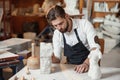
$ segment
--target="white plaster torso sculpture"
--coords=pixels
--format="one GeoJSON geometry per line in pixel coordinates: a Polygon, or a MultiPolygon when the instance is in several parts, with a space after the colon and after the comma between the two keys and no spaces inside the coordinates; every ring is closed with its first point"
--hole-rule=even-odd
{"type": "Polygon", "coordinates": [[[66,13],[68,13],[70,15],[79,15],[80,14],[79,9],[76,8],[77,4],[78,4],[78,0],[64,0],[64,1],[66,5],[65,9],[64,7],[66,13]]]}
{"type": "Polygon", "coordinates": [[[60,5],[61,7],[62,2],[61,4],[60,0],[44,0],[44,1],[41,8],[42,8],[45,13],[53,6],[56,5],[60,5]]]}
{"type": "Polygon", "coordinates": [[[98,49],[91,51],[88,57],[90,62],[89,71],[88,72],[88,76],[95,80],[98,79],[100,79],[102,75],[101,72],[101,70],[98,64],[98,61],[102,58],[102,54],[99,49],[98,49]]]}

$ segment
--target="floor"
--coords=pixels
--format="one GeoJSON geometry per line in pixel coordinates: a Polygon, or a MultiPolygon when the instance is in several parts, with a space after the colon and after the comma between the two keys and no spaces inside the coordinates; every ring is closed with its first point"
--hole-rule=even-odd
{"type": "MultiPolygon", "coordinates": [[[[108,67],[116,67],[120,68],[120,62],[119,64],[120,60],[120,44],[118,45],[114,48],[108,53],[104,53],[103,57],[101,61],[101,66],[108,67]]],[[[11,69],[9,68],[5,68],[4,71],[5,80],[7,80],[12,76],[11,71],[11,69]]],[[[38,51],[38,48],[37,49],[38,51]]]]}
{"type": "Polygon", "coordinates": [[[120,68],[120,43],[109,52],[108,53],[104,53],[103,57],[101,61],[101,66],[108,67],[116,67],[120,68]]]}

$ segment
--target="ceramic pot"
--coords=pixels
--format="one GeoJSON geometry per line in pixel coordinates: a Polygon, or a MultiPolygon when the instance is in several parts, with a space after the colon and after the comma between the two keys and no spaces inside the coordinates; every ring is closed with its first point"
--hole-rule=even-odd
{"type": "Polygon", "coordinates": [[[40,67],[40,61],[39,57],[35,56],[35,49],[34,51],[35,47],[35,43],[32,43],[32,56],[28,58],[27,63],[27,67],[30,69],[39,69],[40,67]]]}
{"type": "Polygon", "coordinates": [[[40,63],[39,58],[34,56],[35,57],[30,56],[32,57],[29,57],[27,61],[27,65],[29,69],[39,69],[40,67],[40,63]]]}

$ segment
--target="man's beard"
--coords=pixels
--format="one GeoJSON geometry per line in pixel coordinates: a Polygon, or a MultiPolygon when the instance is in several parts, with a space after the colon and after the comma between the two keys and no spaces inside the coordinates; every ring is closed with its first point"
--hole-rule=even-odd
{"type": "Polygon", "coordinates": [[[69,24],[67,20],[67,24],[65,29],[64,30],[60,30],[61,33],[64,33],[68,31],[69,24]]]}

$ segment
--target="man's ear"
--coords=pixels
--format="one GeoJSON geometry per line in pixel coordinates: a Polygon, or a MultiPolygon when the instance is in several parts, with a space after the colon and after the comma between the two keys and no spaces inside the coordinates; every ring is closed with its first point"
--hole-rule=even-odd
{"type": "Polygon", "coordinates": [[[69,18],[69,15],[67,14],[65,14],[65,18],[69,18]]]}

